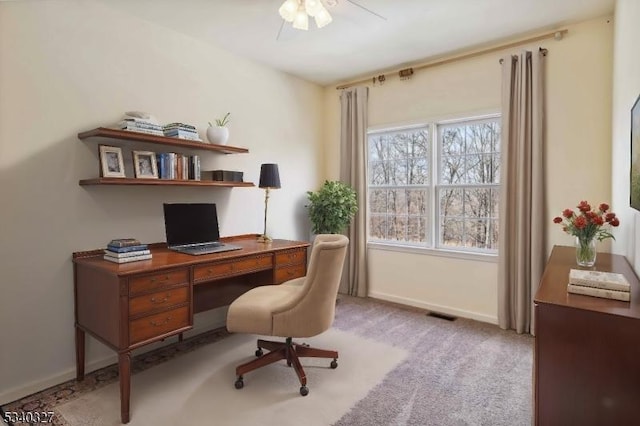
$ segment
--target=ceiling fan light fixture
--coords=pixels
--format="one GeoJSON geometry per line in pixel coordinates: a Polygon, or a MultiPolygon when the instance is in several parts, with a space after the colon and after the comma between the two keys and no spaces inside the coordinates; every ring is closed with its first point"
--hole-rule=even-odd
{"type": "Polygon", "coordinates": [[[304,30],[308,30],[308,19],[309,17],[305,9],[304,5],[301,4],[298,9],[295,15],[292,26],[297,29],[304,30]]]}
{"type": "Polygon", "coordinates": [[[323,7],[322,8],[314,17],[317,26],[318,28],[322,28],[332,22],[332,18],[328,11],[323,7]]]}
{"type": "Polygon", "coordinates": [[[279,9],[279,14],[285,21],[289,22],[293,22],[297,14],[299,7],[298,0],[285,0],[279,9]]]}
{"type": "Polygon", "coordinates": [[[314,17],[324,9],[324,7],[321,2],[320,0],[306,0],[302,3],[304,3],[306,12],[309,16],[314,17]]]}

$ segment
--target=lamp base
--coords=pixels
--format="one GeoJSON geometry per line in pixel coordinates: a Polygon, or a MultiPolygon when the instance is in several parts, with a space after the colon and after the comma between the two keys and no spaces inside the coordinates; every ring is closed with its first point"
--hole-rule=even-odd
{"type": "Polygon", "coordinates": [[[273,241],[271,237],[268,236],[263,234],[257,238],[257,242],[260,243],[270,243],[273,241]]]}

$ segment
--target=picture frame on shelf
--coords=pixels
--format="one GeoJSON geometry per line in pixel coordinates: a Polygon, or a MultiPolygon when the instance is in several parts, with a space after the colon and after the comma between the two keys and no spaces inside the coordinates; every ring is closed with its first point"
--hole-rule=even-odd
{"type": "Polygon", "coordinates": [[[134,169],[135,178],[144,179],[158,179],[158,174],[157,167],[156,156],[155,152],[147,151],[133,151],[133,155],[134,169]]]}
{"type": "Polygon", "coordinates": [[[125,178],[125,172],[122,149],[119,147],[104,145],[99,145],[99,152],[101,168],[101,173],[102,177],[113,178],[125,178]]]}

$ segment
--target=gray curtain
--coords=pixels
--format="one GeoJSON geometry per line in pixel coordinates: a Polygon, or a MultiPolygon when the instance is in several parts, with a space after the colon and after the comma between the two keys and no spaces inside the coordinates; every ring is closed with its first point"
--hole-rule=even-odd
{"type": "Polygon", "coordinates": [[[347,232],[350,242],[340,291],[353,296],[366,297],[368,293],[367,278],[366,220],[367,202],[366,198],[367,190],[366,174],[367,160],[367,145],[368,87],[358,87],[344,89],[340,97],[341,105],[341,135],[340,180],[350,185],[357,192],[358,206],[358,211],[347,232]]]}
{"type": "Polygon", "coordinates": [[[501,184],[499,245],[500,249],[498,279],[498,321],[501,328],[514,329],[519,333],[534,333],[533,300],[544,269],[545,259],[545,217],[544,140],[544,51],[534,52],[528,51],[502,59],[502,107],[501,184]]]}

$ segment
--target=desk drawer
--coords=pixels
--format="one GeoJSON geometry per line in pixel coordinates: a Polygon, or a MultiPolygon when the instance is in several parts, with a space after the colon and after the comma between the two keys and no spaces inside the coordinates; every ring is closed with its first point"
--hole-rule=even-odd
{"type": "Polygon", "coordinates": [[[129,336],[130,344],[133,344],[156,337],[187,326],[189,325],[189,306],[184,306],[175,309],[144,317],[130,322],[129,325],[129,336]]]}
{"type": "Polygon", "coordinates": [[[282,253],[276,253],[275,260],[276,266],[305,263],[306,259],[306,250],[302,249],[300,250],[290,251],[282,253]]]}
{"type": "Polygon", "coordinates": [[[184,286],[182,287],[172,288],[165,290],[136,297],[131,298],[129,301],[129,315],[131,316],[151,312],[158,309],[187,302],[189,298],[189,286],[184,286]]]}
{"type": "Polygon", "coordinates": [[[304,263],[299,265],[294,265],[280,268],[276,269],[275,276],[275,284],[279,284],[292,279],[305,276],[306,270],[305,272],[305,267],[304,263]]]}
{"type": "Polygon", "coordinates": [[[189,271],[187,268],[181,269],[154,274],[140,277],[130,278],[130,295],[141,293],[149,291],[154,291],[161,288],[179,284],[188,284],[189,280],[189,271]]]}
{"type": "Polygon", "coordinates": [[[235,261],[229,261],[222,263],[213,263],[201,266],[196,266],[194,269],[194,282],[204,281],[233,276],[256,271],[265,270],[272,268],[272,255],[266,255],[247,259],[235,261]]]}

